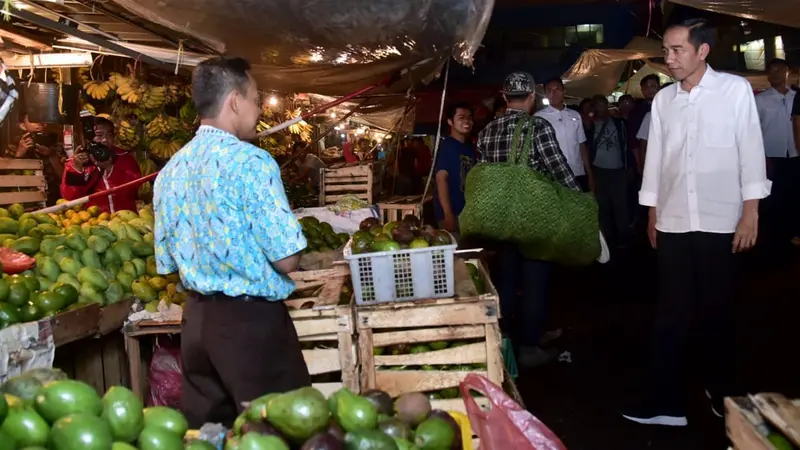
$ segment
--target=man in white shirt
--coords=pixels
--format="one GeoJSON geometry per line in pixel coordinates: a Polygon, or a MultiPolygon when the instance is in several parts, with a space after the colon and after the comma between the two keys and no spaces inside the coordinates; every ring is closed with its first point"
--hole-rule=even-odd
{"type": "Polygon", "coordinates": [[[800,222],[798,215],[798,195],[800,172],[800,161],[794,140],[791,114],[796,92],[790,88],[788,80],[789,66],[784,59],[774,59],[767,64],[767,74],[771,87],[757,95],[755,100],[760,120],[767,163],[768,178],[774,182],[771,196],[761,204],[761,217],[763,242],[770,250],[774,251],[773,255],[789,248],[789,242],[797,233],[800,222]]]}
{"type": "Polygon", "coordinates": [[[651,208],[648,232],[652,246],[657,250],[659,295],[654,333],[649,391],[641,408],[626,411],[623,417],[639,423],[678,426],[686,426],[685,403],[687,389],[685,364],[691,330],[702,329],[705,385],[715,413],[722,414],[721,399],[732,390],[735,354],[731,338],[735,255],[756,245],[759,200],[769,196],[771,184],[766,175],[763,143],[754,97],[749,83],[740,77],[715,71],[705,63],[714,33],[703,20],[692,19],[669,27],[664,35],[662,48],[667,66],[678,82],[658,93],[653,103],[640,203],[651,208]]]}
{"type": "Polygon", "coordinates": [[[594,191],[594,180],[589,159],[589,153],[586,144],[586,138],[581,117],[577,111],[567,108],[564,99],[564,88],[563,81],[559,78],[552,78],[543,84],[549,105],[536,113],[535,115],[544,118],[553,125],[559,145],[578,183],[584,191],[594,191]]]}

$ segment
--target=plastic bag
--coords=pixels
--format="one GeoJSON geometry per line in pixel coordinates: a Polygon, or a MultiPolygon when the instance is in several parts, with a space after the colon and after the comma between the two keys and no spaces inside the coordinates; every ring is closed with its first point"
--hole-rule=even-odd
{"type": "Polygon", "coordinates": [[[181,406],[182,386],[182,374],[180,352],[180,347],[172,339],[164,346],[160,338],[157,343],[149,369],[148,375],[150,390],[150,394],[147,402],[148,406],[165,406],[180,410],[181,406]]]}
{"type": "Polygon", "coordinates": [[[530,413],[524,409],[506,394],[503,389],[490,381],[486,377],[470,373],[459,386],[473,430],[480,439],[479,450],[566,450],[566,448],[557,436],[545,425],[530,413]],[[479,392],[487,397],[491,403],[489,411],[483,411],[470,394],[470,390],[479,392]]]}
{"type": "Polygon", "coordinates": [[[8,274],[17,274],[34,268],[36,264],[35,259],[24,254],[8,248],[0,248],[0,262],[2,265],[2,271],[8,274]]]}

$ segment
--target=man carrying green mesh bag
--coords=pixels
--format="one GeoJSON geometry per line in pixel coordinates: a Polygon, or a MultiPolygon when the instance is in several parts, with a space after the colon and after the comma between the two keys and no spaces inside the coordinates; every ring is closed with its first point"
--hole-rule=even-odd
{"type": "Polygon", "coordinates": [[[587,266],[601,255],[601,246],[596,202],[590,195],[582,193],[558,144],[555,130],[547,120],[531,115],[535,105],[535,83],[530,73],[514,72],[506,78],[501,92],[508,104],[505,114],[491,121],[477,137],[481,163],[469,172],[465,186],[466,205],[459,218],[462,236],[487,239],[500,242],[496,261],[492,270],[500,298],[502,314],[501,327],[519,346],[519,363],[524,366],[536,366],[552,360],[556,354],[546,352],[538,347],[545,326],[548,285],[552,263],[587,266]],[[523,299],[517,299],[519,284],[523,284],[523,299]],[[510,326],[515,320],[517,333],[510,326]]]}

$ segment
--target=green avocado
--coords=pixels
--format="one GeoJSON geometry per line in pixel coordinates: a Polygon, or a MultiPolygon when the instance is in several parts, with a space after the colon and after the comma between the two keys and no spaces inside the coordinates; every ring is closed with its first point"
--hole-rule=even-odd
{"type": "Polygon", "coordinates": [[[113,440],[108,426],[103,420],[96,416],[84,413],[76,413],[63,417],[54,423],[51,431],[49,448],[53,450],[107,450],[111,448],[113,440]]]}
{"type": "Polygon", "coordinates": [[[414,443],[422,450],[442,450],[452,448],[456,436],[455,431],[451,425],[443,419],[436,417],[431,417],[420,424],[415,431],[414,443]]]}
{"type": "Polygon", "coordinates": [[[42,388],[35,400],[35,409],[48,422],[53,423],[62,418],[75,413],[83,413],[99,417],[103,409],[103,404],[101,399],[94,388],[82,382],[73,380],[60,380],[49,384],[42,388]]]}
{"type": "Polygon", "coordinates": [[[330,413],[327,400],[319,391],[311,387],[305,387],[279,395],[270,401],[267,410],[268,421],[284,436],[292,442],[299,445],[314,435],[326,429],[329,423],[330,413]]]}
{"type": "Polygon", "coordinates": [[[334,420],[347,432],[375,429],[378,423],[378,412],[373,403],[367,399],[358,395],[354,394],[347,389],[341,389],[337,394],[335,398],[334,420]]]}
{"type": "Polygon", "coordinates": [[[397,450],[398,448],[393,438],[378,430],[359,430],[361,431],[348,432],[345,437],[345,445],[347,450],[397,450]]]}
{"type": "Polygon", "coordinates": [[[142,411],[143,407],[142,402],[133,392],[126,388],[121,386],[112,386],[102,398],[103,407],[102,418],[108,423],[112,436],[115,441],[131,443],[135,441],[141,432],[144,426],[144,416],[142,411]]]}

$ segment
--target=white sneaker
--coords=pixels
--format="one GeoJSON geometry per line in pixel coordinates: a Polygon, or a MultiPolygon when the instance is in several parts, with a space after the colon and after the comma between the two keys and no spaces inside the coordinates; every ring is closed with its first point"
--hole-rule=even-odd
{"type": "Polygon", "coordinates": [[[607,243],[602,233],[603,232],[599,232],[599,237],[601,245],[601,253],[597,260],[599,263],[603,264],[607,263],[610,259],[610,251],[607,243]]]}

